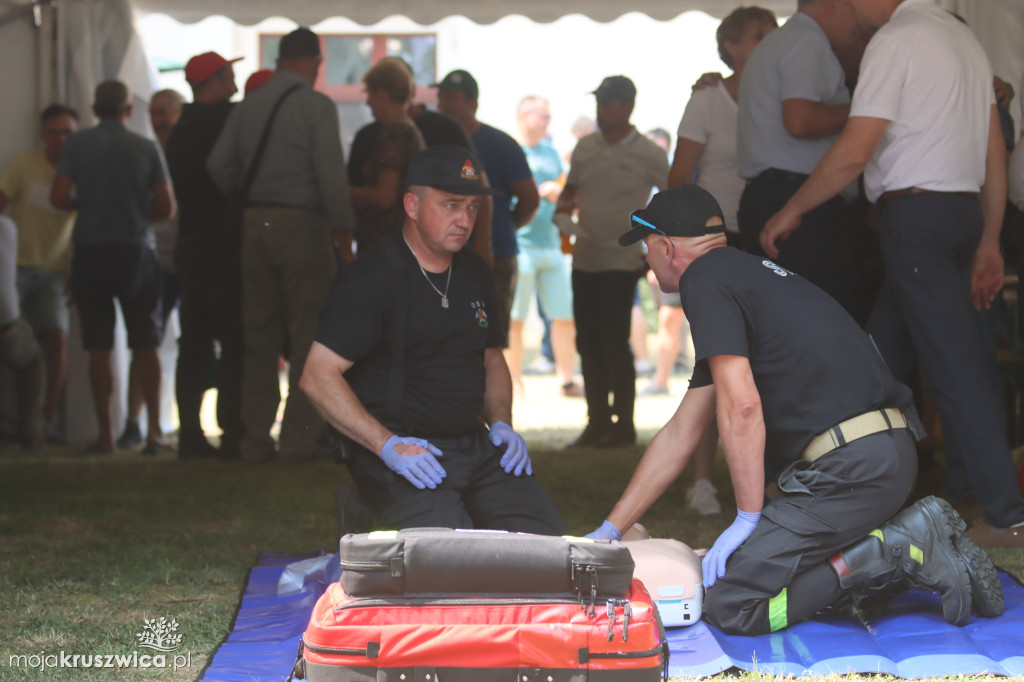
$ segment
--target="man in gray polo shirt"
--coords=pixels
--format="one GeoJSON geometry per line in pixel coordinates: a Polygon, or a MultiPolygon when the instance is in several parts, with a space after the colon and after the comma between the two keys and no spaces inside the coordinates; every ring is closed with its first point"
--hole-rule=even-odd
{"type": "Polygon", "coordinates": [[[572,277],[577,340],[588,410],[588,425],[572,446],[616,447],[635,444],[636,437],[633,419],[635,396],[635,371],[629,343],[630,314],[637,280],[643,270],[643,252],[640,243],[627,248],[619,247],[618,238],[632,211],[645,207],[653,187],[666,184],[669,168],[666,153],[630,124],[637,89],[625,75],[605,78],[596,90],[598,131],[582,138],[574,149],[566,186],[559,199],[556,214],[561,225],[578,208],[579,224],[569,228],[576,231],[572,277]],[[609,392],[614,398],[609,405],[609,392]]]}
{"type": "Polygon", "coordinates": [[[114,336],[115,314],[112,299],[117,297],[122,310],[132,355],[132,372],[138,376],[148,414],[147,454],[169,449],[160,427],[160,398],[161,368],[157,350],[162,340],[161,291],[159,263],[154,247],[152,223],[172,216],[175,208],[164,159],[156,143],[126,130],[125,123],[131,115],[131,95],[125,84],[111,79],[96,87],[93,109],[100,122],[96,127],[74,134],[67,142],[52,185],[51,202],[57,208],[78,211],[72,237],[74,248],[71,265],[71,292],[81,320],[83,346],[90,354],[90,377],[100,435],[90,450],[109,453],[115,449],[110,412],[114,380],[110,363],[114,336]]]}
{"type": "MultiPolygon", "coordinates": [[[[761,255],[758,237],[765,222],[786,202],[812,170],[847,122],[850,98],[846,75],[837,55],[863,51],[864,40],[849,6],[829,0],[799,0],[796,12],[784,25],[764,38],[751,54],[740,85],[738,105],[737,146],[740,174],[747,182],[739,203],[738,220],[744,251],[761,255]]],[[[783,244],[776,262],[821,287],[862,323],[865,311],[858,297],[858,280],[861,267],[852,219],[844,197],[838,196],[803,219],[819,227],[802,232],[783,244]]]]}
{"type": "Polygon", "coordinates": [[[298,386],[316,328],[319,311],[323,307],[340,259],[342,266],[351,260],[351,233],[354,223],[342,150],[337,107],[328,97],[313,90],[322,61],[318,36],[309,29],[298,28],[281,39],[276,71],[271,80],[234,107],[206,163],[210,176],[225,195],[246,190],[242,255],[243,374],[242,383],[242,418],[245,431],[240,448],[241,459],[253,461],[275,459],[276,451],[270,433],[280,401],[276,359],[287,345],[289,365],[289,390],[280,437],[280,457],[286,461],[301,461],[314,457],[325,424],[298,386]],[[270,117],[279,103],[260,160],[253,164],[270,117]],[[249,188],[243,187],[248,173],[253,173],[249,188]]]}

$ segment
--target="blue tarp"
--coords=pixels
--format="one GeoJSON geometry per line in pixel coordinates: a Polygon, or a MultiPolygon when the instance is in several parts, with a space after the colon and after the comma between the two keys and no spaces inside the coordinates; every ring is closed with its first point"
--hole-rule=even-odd
{"type": "MultiPolygon", "coordinates": [[[[1000,574],[1006,600],[1006,614],[996,619],[973,618],[968,625],[959,629],[943,621],[938,597],[922,592],[909,592],[894,601],[885,615],[871,621],[869,628],[838,614],[824,614],[775,634],[758,637],[731,637],[704,623],[667,631],[671,650],[670,671],[671,676],[706,676],[735,667],[776,675],[823,675],[835,673],[884,673],[905,678],[913,678],[969,674],[1024,675],[1024,587],[1005,573],[1000,574]]],[[[288,571],[301,577],[293,588],[279,590],[279,580],[289,564],[323,555],[319,554],[296,555],[264,553],[251,573],[231,632],[198,679],[225,682],[286,679],[294,663],[297,647],[316,599],[322,594],[334,568],[334,559],[306,563],[303,572],[288,571]]]]}

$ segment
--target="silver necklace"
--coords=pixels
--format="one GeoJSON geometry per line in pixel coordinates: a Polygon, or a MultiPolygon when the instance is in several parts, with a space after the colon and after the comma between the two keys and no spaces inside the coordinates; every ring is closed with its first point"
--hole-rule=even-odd
{"type": "MultiPolygon", "coordinates": [[[[441,304],[442,308],[447,309],[449,308],[449,300],[447,296],[447,292],[449,288],[453,262],[451,260],[447,271],[447,278],[444,292],[438,289],[430,279],[426,272],[417,260],[417,264],[421,272],[428,283],[441,298],[441,304]]],[[[415,253],[412,248],[405,239],[403,234],[403,239],[406,243],[408,247],[415,257],[415,253]]]]}

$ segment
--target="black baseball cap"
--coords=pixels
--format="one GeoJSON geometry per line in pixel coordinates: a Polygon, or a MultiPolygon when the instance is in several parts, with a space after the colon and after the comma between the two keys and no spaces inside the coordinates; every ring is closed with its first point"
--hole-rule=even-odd
{"type": "Polygon", "coordinates": [[[478,99],[479,91],[477,82],[473,76],[467,71],[459,69],[450,72],[439,82],[430,86],[448,90],[463,92],[468,100],[473,100],[478,99]]]}
{"type": "Polygon", "coordinates": [[[316,33],[305,27],[300,27],[282,37],[279,44],[278,58],[317,57],[321,55],[320,40],[316,33]]]}
{"type": "Polygon", "coordinates": [[[634,101],[636,97],[636,87],[632,80],[625,76],[621,75],[612,76],[606,77],[597,88],[592,92],[598,101],[619,100],[634,101]]]}
{"type": "Polygon", "coordinates": [[[659,234],[672,237],[692,237],[722,233],[726,230],[723,213],[717,201],[710,193],[694,184],[688,184],[676,188],[660,192],[651,199],[646,209],[634,211],[630,216],[631,229],[618,238],[621,246],[628,246],[651,234],[659,234]],[[723,223],[707,226],[708,220],[715,216],[723,218],[723,223]]]}
{"type": "Polygon", "coordinates": [[[430,147],[418,153],[411,162],[407,174],[406,181],[408,186],[424,186],[452,194],[466,196],[502,196],[503,193],[484,184],[481,175],[482,165],[475,154],[463,147],[453,145],[443,144],[430,147]]]}

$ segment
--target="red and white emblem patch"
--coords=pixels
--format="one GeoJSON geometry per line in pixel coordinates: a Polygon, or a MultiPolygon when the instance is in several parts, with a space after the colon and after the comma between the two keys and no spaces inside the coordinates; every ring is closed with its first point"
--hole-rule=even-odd
{"type": "Polygon", "coordinates": [[[478,174],[471,161],[468,158],[464,163],[461,172],[461,178],[469,180],[479,180],[478,174]]]}

